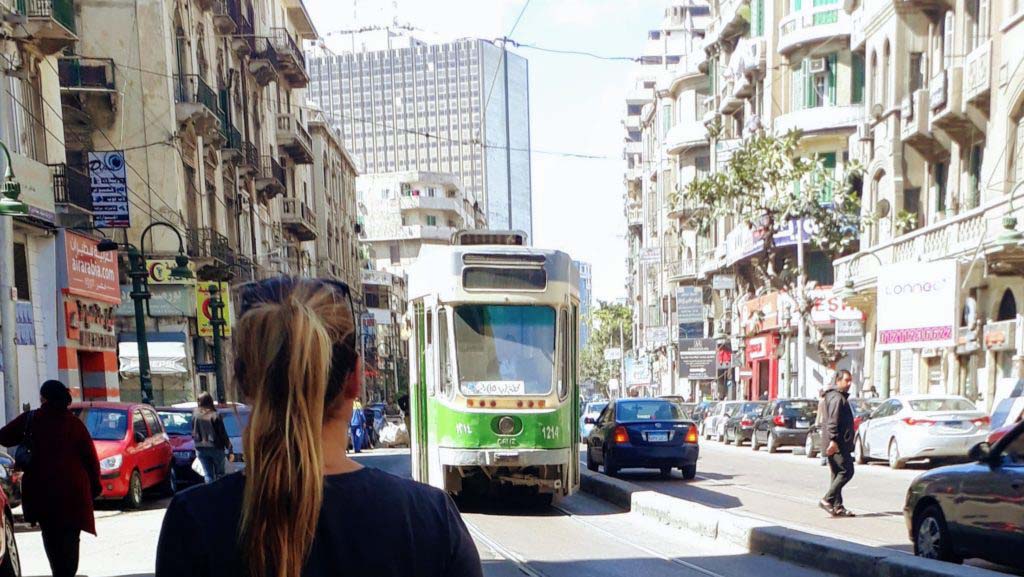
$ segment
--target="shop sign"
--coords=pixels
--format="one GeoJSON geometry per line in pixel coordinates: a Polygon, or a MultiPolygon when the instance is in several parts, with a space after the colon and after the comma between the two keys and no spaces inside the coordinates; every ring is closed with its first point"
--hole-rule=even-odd
{"type": "Polygon", "coordinates": [[[97,249],[98,242],[88,237],[65,231],[65,251],[67,275],[67,290],[70,294],[94,300],[116,304],[120,304],[120,294],[116,251],[100,253],[97,249]]]}
{"type": "Polygon", "coordinates": [[[956,344],[956,354],[961,355],[971,354],[980,350],[980,343],[977,337],[977,331],[971,328],[965,327],[958,328],[956,344]]]}
{"type": "MultiPolygon", "coordinates": [[[[751,228],[745,225],[741,224],[726,236],[726,260],[729,265],[763,252],[764,234],[762,230],[751,228]]],[[[805,219],[787,221],[776,226],[773,239],[776,248],[794,246],[801,242],[806,244],[812,241],[818,227],[813,221],[805,219]]]]}
{"type": "Polygon", "coordinates": [[[392,274],[382,271],[362,270],[361,282],[365,285],[375,285],[392,286],[392,274]]]}
{"type": "Polygon", "coordinates": [[[746,301],[741,308],[742,316],[742,326],[746,334],[751,334],[773,330],[779,328],[780,299],[777,291],[746,301]]]}
{"type": "Polygon", "coordinates": [[[987,323],[983,329],[985,349],[993,351],[1010,351],[1016,349],[1016,336],[1017,320],[1007,320],[1005,321],[987,323]]]}
{"type": "MultiPolygon", "coordinates": [[[[210,299],[209,286],[214,283],[204,282],[198,282],[195,288],[197,328],[198,335],[202,337],[213,337],[212,310],[210,299]]],[[[230,337],[232,324],[232,310],[229,284],[221,281],[219,296],[223,304],[222,314],[226,322],[223,326],[221,337],[230,337]]]]}
{"type": "Polygon", "coordinates": [[[109,303],[92,302],[81,299],[73,299],[69,298],[64,301],[65,311],[65,322],[67,338],[78,342],[81,349],[100,350],[116,350],[117,340],[114,332],[116,307],[109,303]]]}
{"type": "Polygon", "coordinates": [[[629,378],[628,383],[630,386],[646,384],[651,381],[651,369],[649,359],[645,356],[641,356],[633,361],[628,374],[629,378]]]}
{"type": "Polygon", "coordinates": [[[366,313],[372,316],[375,326],[384,326],[392,324],[392,313],[389,309],[373,308],[368,308],[366,313]]]}
{"type": "Polygon", "coordinates": [[[715,290],[736,290],[736,279],[735,275],[729,274],[715,274],[712,279],[712,288],[715,290]]]}
{"type": "Polygon", "coordinates": [[[165,285],[169,284],[180,285],[190,285],[195,283],[195,268],[192,261],[189,262],[188,267],[193,274],[192,278],[179,278],[170,276],[171,270],[177,266],[175,259],[147,259],[147,269],[149,274],[148,281],[148,285],[165,285]]]}
{"type": "Polygon", "coordinates": [[[718,350],[714,339],[704,338],[700,339],[684,339],[679,341],[679,377],[695,380],[711,380],[717,378],[718,362],[718,350]]]}
{"type": "Polygon", "coordinates": [[[622,348],[608,348],[604,349],[604,361],[618,361],[622,359],[622,348]]]}
{"type": "Polygon", "coordinates": [[[858,319],[837,319],[835,325],[835,333],[834,340],[835,344],[838,349],[849,350],[864,349],[864,333],[863,322],[858,319]]]}
{"type": "MultiPolygon", "coordinates": [[[[20,200],[28,205],[28,216],[53,225],[56,221],[53,184],[54,178],[48,166],[24,155],[12,152],[10,156],[12,168],[21,186],[20,200]]],[[[3,155],[0,155],[0,164],[6,171],[6,163],[3,155]]]]}
{"type": "MultiPolygon", "coordinates": [[[[148,302],[148,309],[147,314],[154,317],[194,317],[197,311],[193,301],[194,294],[190,287],[170,285],[153,285],[148,288],[151,296],[148,302]]],[[[135,315],[134,302],[130,296],[132,288],[128,285],[121,285],[121,304],[116,311],[116,316],[131,317],[135,315]]]]}
{"type": "Polygon", "coordinates": [[[679,339],[690,338],[698,338],[703,336],[705,312],[702,287],[686,286],[676,288],[676,304],[679,339]]]}
{"type": "Polygon", "coordinates": [[[878,350],[915,349],[929,347],[945,348],[956,345],[958,269],[955,259],[928,263],[904,263],[882,267],[878,276],[878,350]]]}
{"type": "Polygon", "coordinates": [[[660,247],[647,247],[642,249],[640,256],[640,262],[644,264],[655,264],[660,262],[661,256],[660,247]]]}
{"type": "Polygon", "coordinates": [[[815,325],[822,326],[828,326],[838,319],[854,319],[859,320],[863,318],[863,314],[860,310],[848,305],[838,296],[834,294],[831,286],[820,286],[806,293],[813,304],[810,313],[810,318],[815,325]]]}
{"type": "Polygon", "coordinates": [[[114,151],[89,152],[88,157],[91,192],[93,202],[94,222],[97,228],[130,228],[128,188],[126,178],[126,165],[123,151],[114,151]]]}
{"type": "Polygon", "coordinates": [[[746,358],[751,361],[766,359],[768,356],[768,336],[761,336],[748,339],[746,347],[746,358]]]}
{"type": "Polygon", "coordinates": [[[658,327],[646,327],[645,332],[645,340],[648,345],[654,347],[668,345],[670,335],[668,326],[660,326],[658,327]]]}

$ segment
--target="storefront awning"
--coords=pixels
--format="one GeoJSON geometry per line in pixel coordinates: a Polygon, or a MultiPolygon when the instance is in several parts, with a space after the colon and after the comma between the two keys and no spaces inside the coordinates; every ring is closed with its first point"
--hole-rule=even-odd
{"type": "MultiPolygon", "coordinates": [[[[183,375],[188,374],[188,359],[185,345],[186,339],[184,333],[147,333],[147,340],[150,371],[152,375],[183,375]]],[[[119,370],[122,375],[139,375],[139,357],[137,340],[134,333],[122,333],[118,349],[119,357],[119,370]]]]}

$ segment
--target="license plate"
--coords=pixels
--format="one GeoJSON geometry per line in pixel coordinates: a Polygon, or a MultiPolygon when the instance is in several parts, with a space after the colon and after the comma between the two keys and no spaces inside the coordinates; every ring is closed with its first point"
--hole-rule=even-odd
{"type": "Polygon", "coordinates": [[[809,421],[807,420],[798,420],[797,423],[797,427],[801,428],[805,428],[809,427],[809,421]]]}
{"type": "Polygon", "coordinates": [[[950,429],[963,430],[967,428],[967,423],[960,421],[948,421],[943,423],[943,427],[950,429]]]}
{"type": "Polygon", "coordinates": [[[175,451],[174,456],[179,459],[190,459],[192,455],[192,453],[188,451],[175,451]]]}
{"type": "Polygon", "coordinates": [[[647,435],[647,440],[650,442],[667,442],[669,434],[668,432],[648,432],[647,435]]]}

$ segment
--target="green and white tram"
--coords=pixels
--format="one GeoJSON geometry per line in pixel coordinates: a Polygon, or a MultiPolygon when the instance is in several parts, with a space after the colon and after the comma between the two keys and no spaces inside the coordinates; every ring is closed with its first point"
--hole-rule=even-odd
{"type": "Polygon", "coordinates": [[[522,234],[466,230],[455,235],[453,246],[424,246],[414,266],[409,271],[410,392],[412,464],[414,478],[454,494],[485,492],[503,486],[526,487],[545,499],[571,494],[579,485],[579,446],[575,441],[579,412],[577,374],[579,300],[578,273],[569,256],[563,252],[524,247],[522,234]]]}

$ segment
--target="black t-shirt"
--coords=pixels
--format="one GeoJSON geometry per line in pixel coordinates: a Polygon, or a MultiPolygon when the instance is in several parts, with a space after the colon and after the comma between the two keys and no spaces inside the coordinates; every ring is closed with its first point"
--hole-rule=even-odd
{"type": "MultiPolygon", "coordinates": [[[[376,469],[366,467],[355,472],[325,477],[324,496],[320,517],[311,551],[303,571],[303,577],[351,576],[408,577],[483,577],[477,549],[455,506],[446,494],[432,487],[397,477],[376,469]]],[[[245,478],[239,473],[228,476],[213,484],[192,488],[177,495],[170,504],[164,519],[157,552],[156,577],[236,577],[248,576],[237,544],[245,478]]]]}

